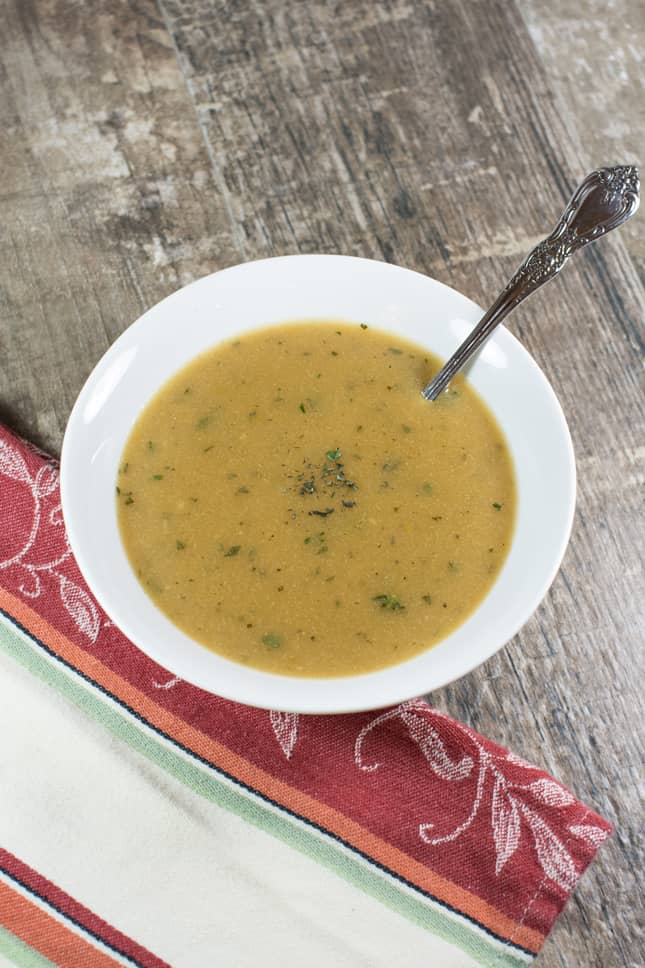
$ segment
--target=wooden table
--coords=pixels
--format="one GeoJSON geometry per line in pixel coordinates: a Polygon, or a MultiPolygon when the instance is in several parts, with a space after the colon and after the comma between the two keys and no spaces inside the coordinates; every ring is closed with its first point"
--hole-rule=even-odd
{"type": "MultiPolygon", "coordinates": [[[[645,128],[642,57],[645,41],[645,12],[639,0],[575,0],[348,0],[344,2],[184,0],[0,0],[0,128],[3,134],[0,187],[0,419],[55,453],[76,394],[92,366],[115,337],[146,308],[193,278],[240,261],[293,252],[339,252],[392,261],[428,273],[485,304],[555,217],[580,176],[599,164],[636,161],[645,128]]],[[[616,824],[617,832],[578,891],[541,957],[544,968],[605,968],[642,965],[638,951],[638,854],[639,668],[642,682],[642,618],[638,522],[642,401],[638,385],[645,285],[645,236],[642,219],[581,254],[559,279],[518,311],[511,326],[549,374],[569,420],[578,459],[579,493],[573,536],[561,572],[537,613],[505,650],[463,680],[431,697],[434,703],[506,746],[543,765],[616,824]]]]}

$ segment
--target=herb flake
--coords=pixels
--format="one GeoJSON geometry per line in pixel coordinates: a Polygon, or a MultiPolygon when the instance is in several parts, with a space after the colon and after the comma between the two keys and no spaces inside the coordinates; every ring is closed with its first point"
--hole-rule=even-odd
{"type": "Polygon", "coordinates": [[[405,610],[405,606],[396,595],[383,593],[373,597],[373,601],[377,602],[381,608],[393,611],[405,610]]]}
{"type": "Polygon", "coordinates": [[[268,648],[275,649],[279,648],[282,644],[282,637],[275,633],[271,632],[269,633],[265,633],[261,638],[262,643],[268,648]]]}

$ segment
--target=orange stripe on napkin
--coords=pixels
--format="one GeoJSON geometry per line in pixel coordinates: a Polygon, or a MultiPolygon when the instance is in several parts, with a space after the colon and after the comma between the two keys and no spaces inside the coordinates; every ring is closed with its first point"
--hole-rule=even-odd
{"type": "Polygon", "coordinates": [[[3,882],[0,882],[0,924],[14,935],[57,965],[72,965],[76,968],[114,968],[119,962],[101,951],[47,912],[3,882]]]}

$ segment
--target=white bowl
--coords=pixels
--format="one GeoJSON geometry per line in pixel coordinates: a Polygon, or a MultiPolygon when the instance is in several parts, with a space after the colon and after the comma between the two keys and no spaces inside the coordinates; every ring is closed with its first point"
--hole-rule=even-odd
{"type": "Polygon", "coordinates": [[[529,618],[554,579],[569,538],[575,503],[575,462],[568,428],[555,394],[529,353],[501,326],[475,359],[468,377],[496,415],[514,458],[518,490],[518,513],[512,545],[500,575],[488,595],[468,620],[440,643],[413,659],[377,672],[340,678],[318,679],[286,677],[246,668],[208,650],[174,626],[144,592],[129,564],[119,536],[114,493],[117,468],[126,439],[140,411],[165,380],[203,349],[243,331],[286,320],[327,317],[366,322],[411,339],[447,359],[481,315],[479,306],[436,280],[392,265],[350,257],[312,255],[277,258],[241,265],[210,275],[173,294],[138,318],[107,351],[87,380],[72,411],[63,443],[61,481],[63,510],[72,550],[89,586],[109,616],[141,650],[176,675],[220,696],[261,707],[305,713],[336,713],[382,707],[433,690],[464,675],[501,648],[529,618]]]}

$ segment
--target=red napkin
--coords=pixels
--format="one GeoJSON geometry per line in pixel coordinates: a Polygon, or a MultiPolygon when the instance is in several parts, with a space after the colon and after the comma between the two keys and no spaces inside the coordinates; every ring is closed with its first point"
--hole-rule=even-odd
{"type": "MultiPolygon", "coordinates": [[[[57,675],[41,672],[55,686],[62,673],[79,691],[114,700],[130,728],[152,730],[165,749],[178,751],[197,768],[231,779],[256,803],[280,808],[286,823],[298,824],[293,847],[302,849],[303,828],[327,839],[331,866],[335,849],[379,880],[378,891],[366,881],[366,890],[388,892],[404,915],[432,909],[458,925],[464,948],[470,933],[491,946],[490,964],[524,963],[539,950],[574,887],[611,829],[609,824],[579,802],[565,787],[536,767],[416,699],[384,711],[329,717],[267,712],[226,701],[175,678],[132,645],[100,609],[85,585],[68,546],[61,510],[56,462],[0,427],[0,621],[22,633],[20,650],[10,636],[6,650],[33,671],[44,659],[57,675]],[[493,948],[502,950],[507,960],[495,961],[493,948]]],[[[27,917],[7,900],[0,902],[0,925],[28,941],[27,917]]],[[[20,884],[38,874],[0,854],[0,870],[13,871],[20,884]]]]}

